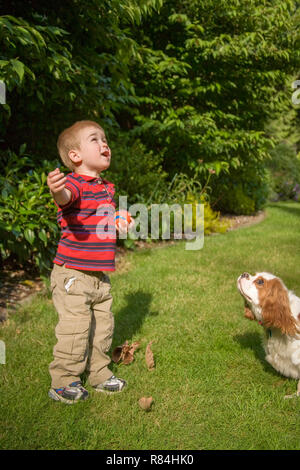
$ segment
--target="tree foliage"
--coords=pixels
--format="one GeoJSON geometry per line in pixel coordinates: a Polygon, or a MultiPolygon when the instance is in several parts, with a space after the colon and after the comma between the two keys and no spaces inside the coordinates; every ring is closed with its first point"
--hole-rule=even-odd
{"type": "MultiPolygon", "coordinates": [[[[105,129],[114,151],[110,175],[118,185],[119,193],[128,193],[130,200],[148,201],[155,196],[159,201],[173,179],[196,181],[201,188],[210,189],[211,200],[219,210],[241,213],[251,213],[262,207],[268,195],[268,174],[265,169],[267,160],[280,153],[270,151],[280,140],[271,123],[289,115],[291,110],[292,81],[299,78],[300,65],[299,2],[291,0],[121,0],[69,0],[63,1],[30,0],[25,4],[19,0],[4,0],[0,6],[0,79],[7,87],[7,103],[0,106],[0,165],[4,175],[13,154],[23,162],[18,169],[18,179],[23,174],[29,186],[35,187],[37,179],[31,172],[34,167],[41,178],[45,171],[44,160],[57,166],[56,139],[62,130],[80,118],[98,120],[105,129]]],[[[29,254],[32,237],[19,235],[26,225],[24,207],[13,203],[13,198],[27,187],[15,181],[11,171],[9,183],[3,190],[1,202],[11,208],[8,222],[0,214],[0,229],[10,248],[20,240],[29,254]],[[18,218],[18,206],[22,214],[23,228],[13,231],[11,227],[18,218]]],[[[299,108],[295,108],[288,125],[297,136],[299,123],[299,108]]],[[[54,205],[51,213],[51,202],[45,217],[54,218],[54,205]]],[[[39,213],[42,206],[35,200],[39,213]]]]}
{"type": "Polygon", "coordinates": [[[62,2],[55,0],[49,4],[46,0],[28,2],[25,9],[23,1],[15,0],[2,7],[0,22],[0,79],[5,82],[7,89],[7,104],[1,111],[1,138],[6,141],[6,145],[17,150],[23,142],[28,142],[28,149],[35,154],[46,151],[52,158],[56,153],[56,139],[59,132],[77,119],[88,118],[100,120],[107,129],[118,127],[116,116],[118,112],[135,102],[133,85],[128,75],[129,62],[138,54],[138,47],[135,40],[128,34],[129,28],[133,21],[140,22],[143,15],[149,13],[160,4],[160,0],[128,0],[121,2],[114,0],[103,1],[69,0],[62,2]]]}
{"type": "Polygon", "coordinates": [[[144,28],[136,31],[138,42],[144,46],[143,51],[144,67],[136,69],[134,80],[140,103],[139,111],[134,117],[138,124],[133,131],[143,137],[149,147],[164,154],[165,167],[169,172],[184,171],[194,173],[196,168],[207,162],[216,170],[225,169],[229,174],[215,179],[214,195],[222,200],[222,192],[232,191],[232,183],[243,183],[238,179],[246,177],[250,168],[252,175],[263,166],[272,145],[272,136],[265,132],[265,123],[280,113],[288,101],[290,106],[291,91],[283,87],[287,79],[299,66],[299,41],[293,20],[295,13],[295,3],[289,0],[258,1],[220,0],[166,0],[159,14],[145,20],[144,28]]]}

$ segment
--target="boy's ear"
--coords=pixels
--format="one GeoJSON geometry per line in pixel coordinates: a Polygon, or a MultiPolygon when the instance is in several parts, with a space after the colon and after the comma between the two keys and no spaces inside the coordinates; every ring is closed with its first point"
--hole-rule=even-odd
{"type": "Polygon", "coordinates": [[[82,159],[77,150],[70,150],[68,153],[68,155],[70,159],[74,164],[78,164],[82,162],[82,159]]]}

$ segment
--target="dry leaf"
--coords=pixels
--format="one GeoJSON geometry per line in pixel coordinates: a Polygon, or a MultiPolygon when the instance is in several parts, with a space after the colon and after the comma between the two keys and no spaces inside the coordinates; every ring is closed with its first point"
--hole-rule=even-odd
{"type": "Polygon", "coordinates": [[[112,352],[112,359],[115,363],[119,362],[120,358],[121,358],[122,350],[122,346],[117,346],[112,352]]]}
{"type": "Polygon", "coordinates": [[[140,344],[138,341],[133,343],[129,346],[129,344],[127,340],[126,340],[124,344],[115,348],[112,353],[112,360],[115,362],[121,362],[121,363],[126,365],[131,363],[134,359],[134,353],[138,348],[140,344]]]}
{"type": "Polygon", "coordinates": [[[151,406],[153,402],[153,400],[152,396],[150,397],[144,397],[140,398],[139,402],[139,406],[145,411],[150,411],[151,406]]]}
{"type": "Polygon", "coordinates": [[[131,361],[130,352],[130,347],[127,340],[126,340],[122,347],[122,350],[120,360],[123,363],[128,364],[133,361],[133,356],[131,361]]]}
{"type": "Polygon", "coordinates": [[[139,348],[141,342],[137,341],[133,343],[132,343],[127,351],[124,355],[123,363],[126,364],[127,364],[131,363],[134,359],[134,355],[135,351],[139,348]]]}
{"type": "Polygon", "coordinates": [[[155,366],[154,358],[153,353],[151,349],[151,346],[154,341],[155,340],[153,340],[149,342],[146,348],[145,357],[146,362],[148,369],[149,370],[153,370],[155,366]]]}

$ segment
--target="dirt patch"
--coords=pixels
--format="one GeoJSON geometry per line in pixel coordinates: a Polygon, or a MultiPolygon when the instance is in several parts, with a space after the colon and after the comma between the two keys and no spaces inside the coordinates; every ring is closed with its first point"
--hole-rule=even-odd
{"type": "Polygon", "coordinates": [[[12,270],[9,268],[4,268],[0,276],[0,322],[5,320],[8,312],[15,311],[17,308],[28,296],[40,291],[44,288],[43,282],[39,276],[29,273],[22,269],[12,270]]]}
{"type": "Polygon", "coordinates": [[[253,215],[222,215],[220,220],[224,219],[228,220],[230,224],[229,231],[237,229],[241,227],[246,227],[254,225],[264,220],[267,214],[263,211],[259,211],[257,214],[253,215]]]}
{"type": "MultiPolygon", "coordinates": [[[[10,266],[5,266],[0,275],[0,323],[6,320],[8,314],[17,310],[17,308],[25,302],[30,300],[32,296],[39,292],[47,290],[44,283],[40,276],[29,271],[21,269],[14,269],[10,266]]],[[[241,227],[247,227],[261,222],[265,217],[265,212],[261,211],[255,215],[251,216],[222,215],[220,219],[226,219],[230,225],[228,231],[235,230],[241,227]]],[[[126,256],[126,250],[121,247],[117,247],[116,256],[117,273],[129,271],[130,265],[126,256]]],[[[175,244],[176,240],[167,241],[152,243],[148,243],[145,241],[137,241],[137,250],[162,247],[168,244],[175,244]]]]}

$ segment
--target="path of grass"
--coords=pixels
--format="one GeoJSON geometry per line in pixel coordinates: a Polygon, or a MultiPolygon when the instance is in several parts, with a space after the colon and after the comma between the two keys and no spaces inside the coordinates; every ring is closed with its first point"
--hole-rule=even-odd
{"type": "Polygon", "coordinates": [[[262,328],[256,323],[243,318],[243,302],[236,288],[236,279],[241,272],[271,271],[282,277],[287,286],[300,296],[300,204],[286,203],[269,206],[266,219],[258,225],[225,234],[205,238],[203,251],[186,251],[184,242],[164,248],[142,251],[128,255],[129,271],[112,275],[116,327],[113,347],[127,341],[141,340],[142,344],[131,366],[113,366],[113,371],[128,381],[129,387],[117,396],[105,396],[91,391],[89,401],[72,406],[52,402],[47,396],[49,386],[48,365],[52,358],[56,315],[50,299],[40,296],[9,319],[9,323],[0,329],[0,337],[6,344],[6,365],[0,365],[0,448],[9,449],[282,449],[300,449],[300,399],[284,400],[283,395],[295,392],[296,381],[279,376],[265,361],[261,344],[262,328]],[[144,359],[145,345],[154,338],[153,348],[157,367],[151,373],[147,370],[144,359]],[[146,413],[138,408],[138,398],[153,395],[155,402],[151,412],[146,413]]]}

